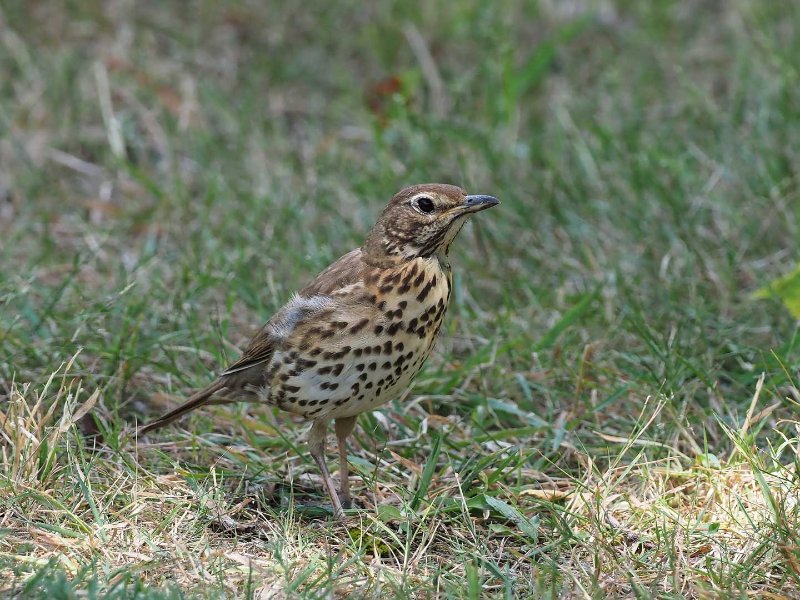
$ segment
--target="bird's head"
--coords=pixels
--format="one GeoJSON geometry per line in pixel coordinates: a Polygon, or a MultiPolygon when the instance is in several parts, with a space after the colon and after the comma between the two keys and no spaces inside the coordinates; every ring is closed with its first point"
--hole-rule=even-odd
{"type": "Polygon", "coordinates": [[[397,193],[382,212],[363,247],[366,257],[376,262],[396,262],[438,254],[446,255],[452,242],[471,214],[499,204],[498,200],[492,196],[480,195],[467,195],[464,190],[456,186],[444,184],[422,184],[406,188],[397,193]]]}

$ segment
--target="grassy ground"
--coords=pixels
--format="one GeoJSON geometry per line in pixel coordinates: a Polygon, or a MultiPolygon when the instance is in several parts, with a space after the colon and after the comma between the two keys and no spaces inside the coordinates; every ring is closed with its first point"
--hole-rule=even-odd
{"type": "Polygon", "coordinates": [[[529,2],[461,0],[414,7],[404,2],[267,3],[10,2],[0,8],[0,584],[3,595],[143,597],[651,597],[779,597],[800,595],[799,459],[800,329],[779,302],[752,300],[751,292],[797,264],[800,232],[800,4],[754,0],[675,2],[529,2]],[[208,409],[142,442],[133,438],[133,426],[208,382],[294,289],[362,239],[385,200],[404,184],[444,180],[504,201],[464,231],[454,248],[455,296],[438,350],[408,396],[360,419],[350,456],[360,507],[344,527],[331,522],[315,466],[302,450],[306,425],[260,405],[208,409]]]}

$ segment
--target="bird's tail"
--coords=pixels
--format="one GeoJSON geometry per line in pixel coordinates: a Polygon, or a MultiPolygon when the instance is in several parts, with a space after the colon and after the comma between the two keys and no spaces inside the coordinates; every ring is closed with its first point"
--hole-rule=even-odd
{"type": "Polygon", "coordinates": [[[138,431],[138,435],[143,435],[149,432],[167,425],[193,410],[202,406],[216,403],[210,399],[216,392],[226,387],[222,380],[217,380],[205,388],[195,393],[188,398],[186,402],[154,421],[142,427],[138,431]]]}

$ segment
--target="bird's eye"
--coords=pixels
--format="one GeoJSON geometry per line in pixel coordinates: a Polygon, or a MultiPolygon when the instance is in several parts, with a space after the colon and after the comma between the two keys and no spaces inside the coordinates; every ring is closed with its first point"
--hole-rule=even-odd
{"type": "Polygon", "coordinates": [[[416,200],[416,204],[420,212],[425,213],[432,213],[435,207],[434,203],[431,198],[425,197],[421,197],[416,200]]]}

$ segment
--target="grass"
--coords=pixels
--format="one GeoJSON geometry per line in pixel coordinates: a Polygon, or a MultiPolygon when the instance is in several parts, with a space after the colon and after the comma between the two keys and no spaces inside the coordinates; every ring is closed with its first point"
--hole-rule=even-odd
{"type": "Polygon", "coordinates": [[[790,597],[800,594],[798,382],[800,378],[800,328],[778,301],[754,300],[753,292],[797,265],[800,222],[800,70],[800,9],[791,2],[577,2],[321,3],[310,10],[288,3],[26,3],[11,0],[0,11],[0,588],[4,595],[34,597],[492,597],[790,597]],[[454,247],[455,291],[441,343],[408,396],[360,418],[350,456],[359,508],[345,525],[333,524],[315,467],[302,448],[307,425],[264,406],[213,407],[140,442],[133,427],[208,382],[289,295],[328,263],[360,242],[387,198],[404,184],[443,180],[502,198],[503,204],[465,230],[454,247]]]}

